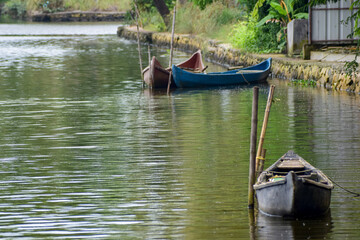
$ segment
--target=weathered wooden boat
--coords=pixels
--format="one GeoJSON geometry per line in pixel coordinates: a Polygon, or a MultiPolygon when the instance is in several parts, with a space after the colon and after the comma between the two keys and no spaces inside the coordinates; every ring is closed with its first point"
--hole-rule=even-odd
{"type": "Polygon", "coordinates": [[[330,179],[319,170],[311,165],[293,151],[289,151],[284,155],[271,166],[260,174],[254,186],[258,203],[259,210],[266,214],[280,216],[300,217],[311,216],[316,216],[324,214],[328,211],[331,199],[331,191],[334,186],[330,179]]]}
{"type": "MultiPolygon", "coordinates": [[[[144,77],[144,80],[147,85],[152,88],[167,88],[168,84],[169,76],[171,68],[164,68],[157,59],[153,57],[150,65],[145,68],[142,73],[144,77]]],[[[197,71],[202,72],[205,68],[202,59],[201,51],[199,50],[193,54],[189,59],[176,65],[177,67],[193,71],[197,71]]],[[[171,84],[171,88],[176,86],[172,79],[171,84]]]]}
{"type": "Polygon", "coordinates": [[[240,69],[222,72],[202,73],[196,73],[190,72],[173,65],[172,67],[173,77],[175,83],[177,87],[184,88],[210,87],[217,86],[235,85],[244,84],[250,84],[259,83],[265,81],[270,73],[272,58],[270,58],[256,65],[240,69]]]}

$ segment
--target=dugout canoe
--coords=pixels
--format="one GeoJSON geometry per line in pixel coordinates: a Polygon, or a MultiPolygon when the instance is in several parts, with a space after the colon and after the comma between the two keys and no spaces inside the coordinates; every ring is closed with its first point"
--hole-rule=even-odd
{"type": "Polygon", "coordinates": [[[207,87],[222,86],[231,85],[250,84],[254,84],[264,82],[267,78],[270,73],[272,58],[268,58],[268,59],[256,65],[244,68],[222,72],[202,73],[196,73],[184,70],[174,65],[172,67],[173,78],[175,83],[177,87],[182,88],[192,88],[207,87]]]}
{"type": "Polygon", "coordinates": [[[261,212],[270,215],[290,217],[298,217],[317,216],[325,214],[329,209],[331,198],[331,191],[334,187],[330,179],[318,169],[314,167],[298,155],[292,151],[288,151],[270,167],[260,174],[254,186],[258,203],[258,207],[261,212]]]}
{"type": "MultiPolygon", "coordinates": [[[[171,68],[164,68],[156,58],[157,57],[153,56],[150,65],[145,68],[142,72],[144,79],[145,83],[151,88],[167,88],[168,84],[169,76],[171,68]]],[[[185,61],[175,65],[180,68],[185,69],[192,71],[197,71],[202,72],[205,68],[202,59],[201,51],[199,50],[193,54],[190,58],[185,61]]],[[[171,88],[176,86],[172,79],[171,84],[171,88]]]]}

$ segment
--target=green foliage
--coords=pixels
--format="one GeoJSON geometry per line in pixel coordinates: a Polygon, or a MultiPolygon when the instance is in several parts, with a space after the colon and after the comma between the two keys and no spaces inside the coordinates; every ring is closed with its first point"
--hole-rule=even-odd
{"type": "MultiPolygon", "coordinates": [[[[139,9],[139,11],[144,12],[149,12],[156,8],[153,2],[153,0],[138,0],[136,1],[139,9]]],[[[169,9],[172,9],[174,5],[174,4],[173,0],[164,0],[165,4],[167,5],[169,9]]],[[[132,1],[134,0],[130,0],[132,1]]]]}
{"type": "Polygon", "coordinates": [[[262,53],[277,52],[281,52],[286,42],[284,39],[278,39],[277,34],[280,30],[280,26],[274,23],[271,23],[263,26],[257,27],[256,24],[256,20],[251,19],[246,22],[238,22],[233,29],[229,36],[231,42],[233,46],[242,50],[249,52],[262,53]]]}
{"type": "Polygon", "coordinates": [[[24,0],[11,0],[7,2],[6,2],[4,6],[4,12],[10,15],[15,18],[21,18],[25,16],[26,12],[26,4],[24,0]]]}
{"type": "Polygon", "coordinates": [[[47,12],[50,13],[55,12],[64,11],[63,4],[63,0],[43,0],[38,3],[39,6],[38,7],[40,10],[41,8],[43,12],[47,12]]]}
{"type": "Polygon", "coordinates": [[[302,0],[258,0],[256,4],[252,13],[252,17],[257,20],[260,16],[259,13],[259,9],[262,9],[268,2],[269,4],[267,12],[267,15],[262,18],[256,25],[256,27],[266,26],[264,24],[273,23],[278,24],[280,28],[277,33],[274,34],[277,36],[278,50],[281,51],[285,50],[286,44],[287,33],[286,29],[288,23],[294,19],[308,18],[308,12],[300,12],[308,9],[303,7],[297,8],[296,3],[302,2],[302,0]]]}
{"type": "Polygon", "coordinates": [[[312,2],[311,0],[309,4],[309,1],[307,0],[296,0],[294,4],[294,10],[298,12],[303,12],[308,13],[308,8],[311,2],[312,2]]]}
{"type": "Polygon", "coordinates": [[[192,3],[193,1],[195,5],[199,6],[201,10],[204,10],[206,6],[212,3],[214,1],[212,0],[192,0],[192,3]]]}
{"type": "MultiPolygon", "coordinates": [[[[360,0],[355,0],[352,4],[350,8],[350,9],[354,11],[355,12],[344,21],[344,24],[349,24],[350,22],[354,22],[355,24],[353,32],[346,37],[351,38],[355,36],[360,36],[360,28],[359,24],[360,14],[359,10],[360,4],[360,0]]],[[[355,71],[356,73],[358,66],[359,68],[359,64],[357,61],[358,56],[359,58],[360,53],[359,44],[360,46],[360,42],[358,39],[357,41],[357,45],[355,59],[349,62],[346,62],[344,66],[345,71],[347,75],[352,75],[355,71]]]]}
{"type": "Polygon", "coordinates": [[[189,2],[182,7],[177,10],[176,23],[176,32],[180,33],[184,33],[197,34],[204,35],[213,38],[217,38],[222,40],[227,37],[227,32],[224,36],[224,30],[220,30],[225,28],[229,31],[232,27],[228,25],[230,25],[237,22],[240,18],[243,18],[243,13],[240,9],[236,8],[229,8],[220,2],[215,2],[209,5],[208,4],[204,10],[202,10],[194,4],[189,2]]]}
{"type": "Polygon", "coordinates": [[[359,63],[357,61],[358,54],[356,54],[356,56],[354,60],[349,62],[346,62],[344,66],[346,74],[349,76],[353,74],[355,71],[356,73],[358,66],[359,68],[359,63]]]}
{"type": "Polygon", "coordinates": [[[308,0],[258,0],[255,5],[251,14],[254,19],[262,19],[262,24],[271,19],[275,20],[279,22],[283,22],[283,25],[289,22],[293,19],[308,18],[308,0]]]}
{"type": "Polygon", "coordinates": [[[340,0],[312,0],[309,2],[311,6],[319,5],[320,4],[325,4],[329,2],[337,2],[340,0]]]}
{"type": "Polygon", "coordinates": [[[116,0],[63,0],[64,4],[64,8],[71,10],[79,10],[86,11],[103,10],[116,11],[125,10],[129,10],[132,2],[132,0],[120,0],[122,1],[116,0]]]}
{"type": "Polygon", "coordinates": [[[163,32],[167,30],[166,26],[161,16],[157,10],[153,8],[150,11],[144,12],[141,13],[140,20],[143,26],[146,26],[147,29],[152,31],[156,31],[163,32]]]}
{"type": "Polygon", "coordinates": [[[132,0],[120,0],[122,1],[116,0],[23,0],[26,2],[27,12],[35,11],[50,12],[54,12],[68,10],[73,10],[92,11],[96,10],[107,11],[105,10],[114,11],[119,11],[128,10],[132,0]]]}
{"type": "Polygon", "coordinates": [[[317,84],[318,83],[314,80],[309,80],[299,79],[297,80],[292,80],[291,83],[293,85],[297,85],[305,87],[315,87],[317,84]]]}
{"type": "Polygon", "coordinates": [[[231,33],[229,37],[230,37],[230,42],[236,47],[243,50],[251,52],[257,52],[260,50],[257,48],[256,39],[256,31],[255,24],[257,24],[253,21],[245,22],[242,21],[237,24],[236,24],[231,33]]]}
{"type": "MultiPolygon", "coordinates": [[[[296,0],[271,0],[270,5],[272,7],[270,7],[268,15],[259,21],[258,26],[264,25],[266,23],[270,21],[279,23],[284,29],[292,19],[308,18],[308,13],[301,12],[297,12],[294,8],[294,3],[295,5],[296,0]]],[[[259,0],[262,1],[264,0],[259,0]]]]}
{"type": "Polygon", "coordinates": [[[251,12],[253,9],[257,1],[258,0],[237,0],[238,4],[244,7],[244,9],[247,13],[251,13],[251,12]]]}
{"type": "Polygon", "coordinates": [[[224,25],[230,23],[234,21],[234,19],[238,18],[238,14],[240,13],[232,8],[223,8],[222,11],[220,11],[218,16],[216,16],[216,21],[217,25],[224,25]]]}
{"type": "Polygon", "coordinates": [[[251,14],[252,18],[257,19],[259,16],[259,9],[263,6],[266,1],[267,0],[258,0],[254,6],[254,7],[251,14]]]}

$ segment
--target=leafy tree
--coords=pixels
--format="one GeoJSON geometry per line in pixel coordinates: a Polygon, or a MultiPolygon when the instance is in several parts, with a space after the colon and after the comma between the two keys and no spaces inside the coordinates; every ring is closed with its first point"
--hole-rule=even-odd
{"type": "Polygon", "coordinates": [[[170,23],[170,15],[169,17],[170,10],[173,6],[173,1],[171,0],[132,0],[137,4],[141,11],[145,11],[150,12],[152,8],[156,8],[158,12],[159,12],[166,26],[169,27],[170,23]]]}
{"type": "Polygon", "coordinates": [[[294,8],[295,0],[272,0],[270,3],[270,9],[268,15],[263,18],[258,22],[258,26],[264,25],[265,23],[269,22],[273,22],[280,23],[281,27],[285,28],[289,22],[295,19],[308,18],[308,13],[301,12],[297,12],[294,8]]]}
{"type": "Polygon", "coordinates": [[[160,14],[166,26],[169,26],[170,22],[170,20],[169,15],[170,11],[164,0],[153,0],[153,2],[155,6],[160,14]]]}

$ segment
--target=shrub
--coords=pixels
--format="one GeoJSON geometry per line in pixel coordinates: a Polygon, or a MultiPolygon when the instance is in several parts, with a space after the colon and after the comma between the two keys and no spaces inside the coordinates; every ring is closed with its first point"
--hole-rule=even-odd
{"type": "Polygon", "coordinates": [[[19,0],[11,0],[7,2],[6,2],[4,6],[4,12],[15,18],[21,18],[25,16],[26,12],[26,5],[25,1],[19,0]]]}
{"type": "Polygon", "coordinates": [[[256,22],[251,19],[248,21],[242,21],[237,23],[234,27],[229,37],[231,42],[233,46],[242,50],[249,52],[265,53],[272,52],[279,52],[283,51],[285,39],[277,39],[277,34],[281,28],[277,24],[271,23],[260,27],[256,27],[256,22]]]}
{"type": "Polygon", "coordinates": [[[252,52],[256,52],[256,31],[255,24],[257,24],[253,21],[243,22],[245,21],[240,21],[239,23],[235,25],[229,37],[231,42],[234,47],[247,51],[252,52]]]}

